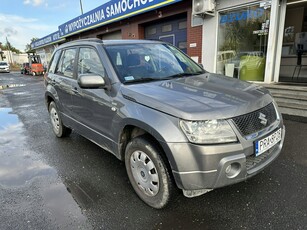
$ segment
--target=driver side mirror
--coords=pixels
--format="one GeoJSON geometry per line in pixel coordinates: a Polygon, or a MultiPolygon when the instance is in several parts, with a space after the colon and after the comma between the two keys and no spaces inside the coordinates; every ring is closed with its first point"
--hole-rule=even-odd
{"type": "Polygon", "coordinates": [[[105,78],[99,75],[93,74],[80,74],[78,78],[78,85],[82,88],[93,88],[91,89],[100,88],[108,88],[106,83],[105,78]]]}

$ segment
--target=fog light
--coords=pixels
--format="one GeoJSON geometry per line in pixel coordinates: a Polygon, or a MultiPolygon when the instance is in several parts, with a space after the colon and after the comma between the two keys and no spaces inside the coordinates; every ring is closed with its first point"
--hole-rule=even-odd
{"type": "Polygon", "coordinates": [[[236,162],[237,163],[233,163],[227,166],[225,172],[227,177],[229,178],[233,178],[237,176],[240,172],[241,170],[241,166],[240,164],[236,162]]]}

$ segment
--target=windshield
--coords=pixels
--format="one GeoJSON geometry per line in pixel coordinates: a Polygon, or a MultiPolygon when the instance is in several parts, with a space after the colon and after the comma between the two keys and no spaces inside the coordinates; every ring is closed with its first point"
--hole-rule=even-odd
{"type": "Polygon", "coordinates": [[[124,83],[157,80],[171,79],[172,78],[199,74],[204,73],[203,69],[189,58],[176,48],[170,45],[157,43],[151,44],[132,44],[114,45],[106,46],[105,48],[109,56],[114,67],[118,74],[120,81],[124,83]]]}
{"type": "Polygon", "coordinates": [[[6,66],[9,65],[5,62],[0,62],[0,66],[6,66]]]}

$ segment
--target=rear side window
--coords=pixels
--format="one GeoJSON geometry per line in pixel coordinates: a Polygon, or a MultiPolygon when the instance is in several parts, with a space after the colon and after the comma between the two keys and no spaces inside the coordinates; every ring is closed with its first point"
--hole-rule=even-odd
{"type": "MultiPolygon", "coordinates": [[[[53,56],[53,57],[50,63],[49,70],[48,72],[51,73],[55,73],[55,69],[58,62],[59,57],[61,52],[59,49],[53,56]]],[[[29,63],[24,63],[25,66],[29,66],[29,63]]]]}
{"type": "Polygon", "coordinates": [[[76,55],[76,48],[71,48],[73,49],[67,49],[62,52],[61,57],[55,72],[58,74],[73,78],[74,63],[76,55]]]}
{"type": "Polygon", "coordinates": [[[104,76],[104,68],[98,55],[95,49],[86,47],[87,48],[80,48],[78,63],[78,75],[83,74],[96,74],[102,76],[104,76]]]}

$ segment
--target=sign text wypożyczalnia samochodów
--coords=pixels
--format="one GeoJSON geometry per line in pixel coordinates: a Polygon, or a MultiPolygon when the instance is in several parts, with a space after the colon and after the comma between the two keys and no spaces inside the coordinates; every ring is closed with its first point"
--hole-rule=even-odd
{"type": "Polygon", "coordinates": [[[31,47],[32,49],[35,48],[42,46],[45,46],[43,45],[48,44],[59,41],[61,39],[60,36],[59,32],[57,32],[59,31],[55,32],[47,36],[37,40],[32,43],[31,42],[31,47]]]}
{"type": "Polygon", "coordinates": [[[90,11],[63,24],[58,27],[58,31],[52,34],[46,36],[32,43],[31,44],[32,48],[42,47],[54,42],[65,39],[65,37],[83,31],[111,23],[125,18],[134,16],[142,13],[160,8],[164,6],[176,3],[183,0],[112,0],[90,11]]]}
{"type": "Polygon", "coordinates": [[[122,19],[126,17],[138,14],[156,8],[161,7],[161,5],[165,5],[181,1],[182,0],[113,0],[84,14],[65,23],[59,26],[59,29],[61,36],[69,35],[81,30],[91,27],[95,27],[95,25],[99,25],[111,23],[111,22],[122,19]]]}

